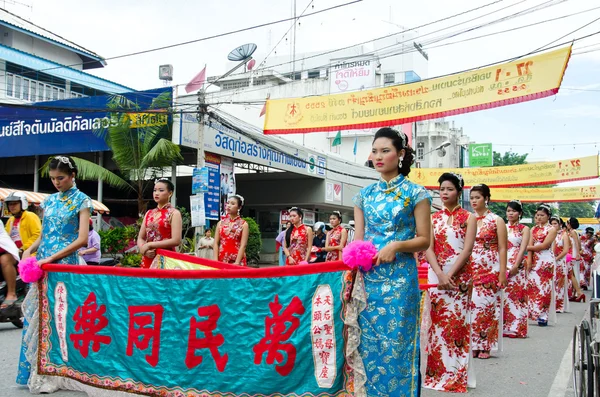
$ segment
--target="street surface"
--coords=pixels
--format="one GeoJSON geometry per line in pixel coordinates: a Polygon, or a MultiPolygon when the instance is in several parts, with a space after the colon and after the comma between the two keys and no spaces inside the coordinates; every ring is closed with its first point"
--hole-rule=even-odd
{"type": "MultiPolygon", "coordinates": [[[[571,303],[571,313],[558,314],[558,325],[542,328],[532,324],[529,329],[530,338],[522,340],[504,338],[504,352],[487,360],[475,360],[477,380],[477,388],[469,391],[468,395],[486,397],[524,396],[529,397],[573,397],[571,374],[571,360],[570,345],[573,328],[587,313],[588,303],[571,303]]],[[[3,375],[0,379],[0,397],[18,397],[31,396],[27,388],[16,386],[15,381],[21,338],[21,330],[3,322],[0,326],[0,371],[3,375]]],[[[51,395],[55,397],[78,397],[86,395],[80,392],[60,391],[51,395]]],[[[448,394],[423,389],[422,397],[447,397],[448,394]]],[[[591,294],[587,292],[588,299],[591,294]]]]}

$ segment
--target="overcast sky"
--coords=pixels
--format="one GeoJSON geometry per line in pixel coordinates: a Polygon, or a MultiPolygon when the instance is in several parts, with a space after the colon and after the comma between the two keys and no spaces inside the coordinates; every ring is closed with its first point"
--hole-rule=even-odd
{"type": "MultiPolygon", "coordinates": [[[[34,6],[27,8],[7,0],[6,8],[107,58],[208,36],[250,26],[290,17],[293,3],[289,0],[217,0],[166,0],[20,0],[34,6]]],[[[600,34],[574,44],[574,52],[597,51],[573,56],[570,60],[560,95],[547,99],[452,117],[457,126],[462,126],[471,139],[478,142],[493,142],[495,151],[527,152],[532,160],[569,158],[599,153],[600,145],[571,146],[575,143],[600,141],[600,34]]],[[[448,40],[448,42],[513,28],[594,8],[599,8],[582,14],[516,31],[453,45],[429,49],[429,78],[479,66],[524,54],[554,41],[558,43],[600,31],[600,20],[574,33],[569,33],[600,17],[600,2],[596,0],[505,0],[473,13],[420,29],[418,34],[424,34],[507,7],[482,19],[448,30],[452,31],[483,22],[490,21],[542,4],[556,4],[551,7],[448,40]]],[[[422,0],[409,2],[393,0],[364,0],[358,3],[301,20],[297,38],[297,53],[329,50],[369,40],[387,33],[420,25],[486,4],[493,0],[422,0]]],[[[267,53],[291,26],[286,22],[251,31],[152,53],[108,61],[104,69],[90,72],[137,89],[147,89],[159,86],[158,67],[161,63],[174,65],[175,84],[185,84],[207,64],[208,76],[226,72],[226,56],[231,49],[243,43],[255,42],[262,54],[267,53]]],[[[308,12],[324,9],[351,0],[314,0],[308,12]]],[[[277,50],[279,57],[290,52],[289,40],[284,40],[277,50]]],[[[298,13],[305,9],[310,0],[297,0],[298,13]]]]}

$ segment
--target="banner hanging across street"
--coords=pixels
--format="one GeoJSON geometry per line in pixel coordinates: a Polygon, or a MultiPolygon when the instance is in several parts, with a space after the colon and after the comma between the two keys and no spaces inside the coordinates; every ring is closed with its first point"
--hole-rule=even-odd
{"type": "Polygon", "coordinates": [[[486,184],[491,187],[511,187],[545,185],[555,184],[563,182],[594,179],[598,178],[598,155],[570,159],[508,166],[469,168],[413,168],[409,176],[410,180],[431,189],[439,189],[438,179],[444,172],[450,172],[462,174],[466,187],[471,187],[478,184],[486,184]]]}
{"type": "MultiPolygon", "coordinates": [[[[37,365],[40,374],[64,377],[78,382],[89,393],[101,389],[106,393],[112,390],[152,396],[289,396],[348,396],[350,384],[344,370],[343,302],[344,276],[348,268],[339,261],[325,264],[275,268],[227,270],[179,270],[187,267],[171,262],[168,266],[178,270],[149,270],[60,265],[45,266],[46,276],[38,283],[40,294],[40,350],[37,365]]],[[[196,263],[204,261],[209,266],[213,261],[192,258],[196,263]]],[[[183,255],[169,259],[182,262],[183,255]]]]}
{"type": "Polygon", "coordinates": [[[571,46],[556,50],[520,58],[514,61],[483,68],[403,85],[384,87],[333,95],[267,100],[264,134],[282,134],[333,131],[352,129],[374,128],[407,123],[488,109],[542,98],[556,94],[561,84],[571,52],[571,46]]]}
{"type": "Polygon", "coordinates": [[[522,202],[542,203],[559,202],[572,202],[593,201],[600,200],[600,185],[592,185],[590,186],[564,187],[557,187],[537,188],[533,187],[523,188],[491,188],[491,194],[493,202],[508,202],[512,200],[518,199],[522,202]]]}

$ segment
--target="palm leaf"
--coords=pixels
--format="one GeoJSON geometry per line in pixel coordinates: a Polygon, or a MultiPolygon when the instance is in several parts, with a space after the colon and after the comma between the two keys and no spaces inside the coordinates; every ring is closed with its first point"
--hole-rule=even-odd
{"type": "Polygon", "coordinates": [[[139,168],[143,169],[153,167],[166,167],[170,166],[175,162],[181,162],[184,160],[180,153],[180,149],[179,146],[166,139],[162,138],[156,142],[156,143],[143,158],[139,168]]]}
{"type": "MultiPolygon", "coordinates": [[[[122,178],[110,171],[90,161],[76,157],[72,157],[75,162],[78,169],[77,178],[83,180],[100,180],[113,187],[124,189],[130,189],[135,191],[135,188],[122,178]]],[[[54,157],[52,155],[45,164],[40,169],[42,176],[49,176],[49,164],[54,157]]]]}

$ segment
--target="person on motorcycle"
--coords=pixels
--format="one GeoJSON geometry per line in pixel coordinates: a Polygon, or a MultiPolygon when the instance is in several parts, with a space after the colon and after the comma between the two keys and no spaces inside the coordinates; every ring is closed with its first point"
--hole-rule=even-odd
{"type": "Polygon", "coordinates": [[[7,222],[5,230],[19,249],[20,253],[28,249],[37,239],[41,233],[41,222],[38,216],[34,213],[27,210],[28,206],[28,202],[24,193],[20,192],[14,192],[4,199],[9,211],[12,215],[7,222]]]}
{"type": "Polygon", "coordinates": [[[19,251],[17,247],[5,230],[2,222],[0,219],[0,263],[3,277],[7,285],[7,293],[5,299],[2,303],[0,310],[4,310],[11,307],[17,302],[16,287],[16,279],[17,271],[16,267],[19,260],[19,251]]]}

